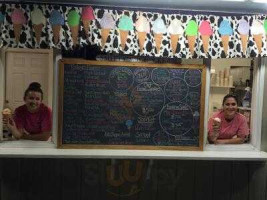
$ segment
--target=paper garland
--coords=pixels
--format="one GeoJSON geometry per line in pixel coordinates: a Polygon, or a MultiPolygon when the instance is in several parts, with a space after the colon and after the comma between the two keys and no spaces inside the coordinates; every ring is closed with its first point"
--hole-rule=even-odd
{"type": "Polygon", "coordinates": [[[267,56],[267,45],[266,41],[267,29],[266,15],[223,16],[205,15],[192,15],[166,14],[150,12],[129,11],[111,10],[99,8],[93,8],[89,6],[80,7],[58,6],[54,5],[16,4],[1,4],[3,10],[0,14],[1,34],[2,46],[28,48],[57,48],[72,49],[78,46],[93,45],[98,45],[104,52],[111,53],[163,57],[190,58],[225,58],[248,57],[267,56]]]}

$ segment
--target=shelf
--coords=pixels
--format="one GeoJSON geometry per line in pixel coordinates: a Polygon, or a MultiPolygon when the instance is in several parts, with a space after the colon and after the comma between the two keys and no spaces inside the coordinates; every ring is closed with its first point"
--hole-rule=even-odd
{"type": "Polygon", "coordinates": [[[212,88],[236,88],[233,86],[217,86],[211,85],[212,88]]]}
{"type": "Polygon", "coordinates": [[[232,145],[206,145],[203,151],[184,151],[162,150],[135,150],[119,149],[115,150],[107,149],[57,149],[55,144],[49,143],[41,146],[43,147],[37,146],[45,142],[35,141],[31,142],[26,141],[26,143],[22,145],[22,141],[15,141],[13,142],[4,142],[0,143],[0,158],[61,158],[100,159],[165,159],[169,160],[173,159],[180,160],[234,160],[263,161],[267,161],[267,153],[262,151],[257,150],[252,146],[248,144],[232,145]],[[35,145],[34,142],[38,142],[35,145]],[[33,147],[33,143],[34,144],[35,148],[33,147]]]}
{"type": "Polygon", "coordinates": [[[117,150],[105,149],[57,149],[55,144],[51,142],[29,141],[24,141],[7,141],[0,143],[0,158],[60,158],[101,159],[164,159],[171,160],[169,159],[184,160],[230,160],[267,161],[267,153],[256,149],[250,144],[230,145],[214,145],[206,144],[203,151],[186,151],[164,150],[133,150],[121,149],[117,150]]]}

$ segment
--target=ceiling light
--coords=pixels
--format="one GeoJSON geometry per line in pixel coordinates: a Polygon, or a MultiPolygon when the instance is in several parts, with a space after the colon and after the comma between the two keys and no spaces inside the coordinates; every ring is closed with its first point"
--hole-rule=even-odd
{"type": "Polygon", "coordinates": [[[257,3],[267,3],[267,0],[251,0],[252,2],[257,3]]]}

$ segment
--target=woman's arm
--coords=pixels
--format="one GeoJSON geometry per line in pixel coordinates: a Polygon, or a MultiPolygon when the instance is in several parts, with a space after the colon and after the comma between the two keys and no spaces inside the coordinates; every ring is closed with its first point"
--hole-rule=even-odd
{"type": "Polygon", "coordinates": [[[208,135],[208,139],[210,143],[215,143],[219,135],[219,131],[212,131],[211,134],[208,135]]]}
{"type": "Polygon", "coordinates": [[[19,140],[20,139],[30,140],[43,141],[47,141],[51,135],[51,132],[44,132],[37,134],[32,134],[34,135],[29,134],[26,130],[22,129],[18,129],[15,122],[11,117],[9,120],[8,126],[11,131],[14,138],[19,140]]]}
{"type": "Polygon", "coordinates": [[[246,140],[247,137],[249,133],[249,130],[246,118],[243,115],[239,114],[240,115],[243,117],[240,117],[241,122],[239,128],[237,132],[237,136],[236,134],[233,138],[229,139],[225,139],[221,140],[222,139],[216,140],[215,144],[243,144],[246,140]]]}
{"type": "Polygon", "coordinates": [[[212,120],[211,118],[212,121],[208,122],[211,123],[208,125],[212,127],[213,128],[209,128],[208,139],[210,143],[215,143],[220,133],[220,123],[216,122],[217,123],[213,123],[213,118],[212,120]]]}
{"type": "Polygon", "coordinates": [[[23,135],[23,131],[17,128],[15,121],[11,118],[10,117],[8,123],[8,127],[11,131],[11,132],[15,139],[21,139],[21,138],[23,135]]]}
{"type": "Polygon", "coordinates": [[[246,139],[242,138],[236,137],[238,138],[224,139],[218,139],[213,143],[218,144],[243,144],[245,140],[246,139]]]}
{"type": "Polygon", "coordinates": [[[51,132],[41,132],[43,133],[35,134],[30,134],[32,135],[24,133],[21,138],[22,139],[28,140],[43,141],[47,141],[51,135],[51,132]]]}

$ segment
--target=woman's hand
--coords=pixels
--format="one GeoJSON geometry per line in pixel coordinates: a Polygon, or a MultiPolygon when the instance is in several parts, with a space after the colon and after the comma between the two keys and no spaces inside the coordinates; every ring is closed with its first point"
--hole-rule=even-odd
{"type": "Polygon", "coordinates": [[[218,139],[214,141],[214,144],[228,144],[225,142],[227,141],[222,139],[218,139]]]}
{"type": "Polygon", "coordinates": [[[220,130],[220,124],[213,124],[213,131],[215,132],[219,132],[220,130]]]}
{"type": "Polygon", "coordinates": [[[6,125],[4,126],[8,125],[8,119],[10,118],[6,117],[3,117],[2,120],[3,125],[6,125]]]}
{"type": "Polygon", "coordinates": [[[213,128],[211,135],[209,136],[209,140],[214,143],[216,143],[217,138],[219,137],[221,122],[216,119],[213,119],[212,129],[213,128]]]}
{"type": "Polygon", "coordinates": [[[7,124],[8,128],[12,130],[16,128],[16,124],[14,120],[11,118],[9,118],[7,124]]]}
{"type": "Polygon", "coordinates": [[[236,138],[226,139],[219,139],[214,142],[214,144],[243,144],[245,140],[245,139],[237,137],[236,138]]]}
{"type": "Polygon", "coordinates": [[[16,139],[20,139],[22,137],[23,133],[17,129],[15,121],[11,118],[8,119],[8,124],[7,124],[9,129],[11,130],[12,134],[16,139]]]}

